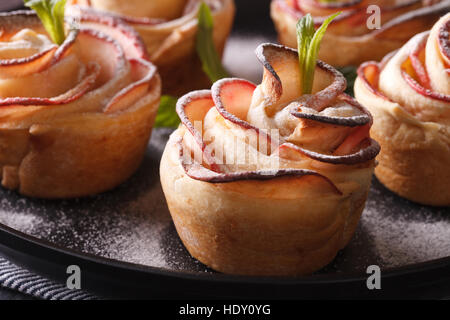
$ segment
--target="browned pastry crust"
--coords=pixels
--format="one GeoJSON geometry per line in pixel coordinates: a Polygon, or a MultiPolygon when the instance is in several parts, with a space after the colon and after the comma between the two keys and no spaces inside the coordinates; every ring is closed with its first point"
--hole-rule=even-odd
{"type": "MultiPolygon", "coordinates": [[[[113,0],[99,0],[95,1],[77,0],[72,0],[69,12],[74,15],[80,14],[84,22],[99,23],[108,25],[113,24],[115,20],[119,19],[133,27],[139,33],[146,45],[150,60],[157,66],[163,82],[163,93],[179,96],[193,90],[210,87],[210,81],[202,69],[201,63],[196,53],[195,42],[197,31],[197,15],[199,0],[180,0],[160,1],[136,0],[131,1],[113,0]]],[[[232,27],[235,11],[234,0],[208,0],[207,2],[211,8],[214,21],[214,28],[213,35],[217,51],[222,55],[228,37],[232,27]]]]}
{"type": "Polygon", "coordinates": [[[162,158],[160,171],[162,184],[169,208],[180,238],[193,256],[214,269],[226,273],[252,275],[298,275],[311,273],[328,264],[351,239],[364,207],[379,146],[368,134],[372,119],[369,113],[348,96],[342,93],[346,86],[343,76],[326,64],[319,62],[317,67],[314,94],[301,96],[300,89],[297,52],[285,47],[267,44],[259,47],[257,53],[265,68],[263,83],[258,87],[247,81],[239,79],[225,79],[215,83],[211,90],[192,92],[179,100],[177,110],[183,124],[170,138],[162,158]],[[246,146],[241,152],[234,153],[233,141],[239,141],[246,146]]]}
{"type": "Polygon", "coordinates": [[[118,40],[99,31],[83,27],[79,31],[71,30],[66,40],[61,46],[54,45],[48,38],[39,20],[34,14],[23,12],[0,14],[0,175],[2,185],[28,196],[43,198],[71,198],[99,193],[115,187],[134,173],[141,161],[148,142],[159,102],[160,90],[160,79],[154,66],[144,58],[145,49],[133,30],[124,36],[119,29],[110,28],[109,33],[116,36],[118,40]]]}
{"type": "Polygon", "coordinates": [[[397,52],[387,56],[381,64],[374,62],[365,63],[360,67],[355,87],[355,93],[357,100],[371,111],[375,119],[371,134],[381,143],[382,151],[378,157],[379,165],[375,171],[378,178],[386,187],[403,197],[426,205],[445,206],[450,205],[450,85],[449,66],[450,48],[449,44],[450,14],[446,14],[433,28],[431,32],[425,32],[416,36],[397,52]]]}
{"type": "Polygon", "coordinates": [[[324,37],[319,54],[319,58],[334,66],[358,65],[369,60],[379,60],[388,53],[400,47],[413,36],[420,32],[430,29],[440,16],[450,11],[450,0],[434,1],[410,0],[399,1],[393,0],[353,0],[333,2],[322,2],[318,0],[272,0],[271,12],[281,43],[288,46],[296,48],[297,44],[296,37],[296,22],[306,13],[311,13],[316,24],[320,25],[327,16],[340,11],[344,12],[331,23],[324,37]],[[366,22],[370,15],[366,11],[369,5],[378,5],[381,9],[381,28],[372,30],[367,27],[366,22]]]}

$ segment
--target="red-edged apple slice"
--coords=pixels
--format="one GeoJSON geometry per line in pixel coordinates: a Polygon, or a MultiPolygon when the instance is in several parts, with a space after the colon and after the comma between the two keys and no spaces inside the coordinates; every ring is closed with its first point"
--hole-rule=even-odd
{"type": "Polygon", "coordinates": [[[214,102],[210,90],[202,90],[198,91],[195,91],[188,94],[179,99],[176,106],[176,110],[183,124],[189,131],[202,151],[203,161],[210,167],[212,171],[220,172],[220,168],[216,163],[213,156],[208,152],[206,152],[207,146],[203,139],[202,133],[197,130],[198,126],[203,131],[203,122],[206,115],[211,108],[214,107],[214,102]]]}
{"type": "Polygon", "coordinates": [[[361,127],[357,128],[351,133],[348,136],[340,146],[335,150],[334,155],[340,156],[350,154],[354,149],[360,145],[362,141],[367,139],[370,138],[369,129],[370,131],[370,125],[366,125],[361,127]]]}
{"type": "Polygon", "coordinates": [[[0,60],[0,74],[5,78],[11,78],[22,77],[44,71],[65,57],[73,46],[75,42],[78,32],[77,30],[71,30],[63,44],[60,46],[53,45],[42,51],[31,56],[22,58],[0,60]]]}
{"type": "Polygon", "coordinates": [[[370,92],[379,97],[385,100],[391,101],[390,99],[384,95],[381,91],[378,90],[379,77],[380,71],[380,65],[376,62],[371,61],[363,63],[358,69],[357,72],[358,76],[362,81],[364,85],[370,92]]]}
{"type": "Polygon", "coordinates": [[[338,164],[351,165],[362,163],[373,159],[377,156],[381,149],[379,144],[374,140],[370,139],[367,146],[354,153],[350,154],[342,155],[333,155],[323,154],[302,148],[295,145],[291,143],[285,143],[279,147],[279,151],[280,157],[284,157],[284,158],[298,161],[305,157],[311,159],[321,162],[326,163],[340,165],[338,164]]]}
{"type": "MultiPolygon", "coordinates": [[[[298,96],[298,91],[301,86],[300,74],[298,64],[298,56],[296,51],[281,45],[267,43],[259,46],[255,51],[258,59],[262,64],[264,68],[263,80],[261,86],[266,98],[270,104],[280,103],[280,104],[295,100],[298,96]]],[[[271,109],[269,105],[267,109],[271,109]]]]}
{"type": "MultiPolygon", "coordinates": [[[[109,12],[96,9],[92,9],[91,4],[83,4],[79,2],[73,6],[81,13],[82,16],[93,15],[98,15],[107,16],[111,17],[115,19],[119,19],[128,24],[133,25],[155,25],[163,23],[168,21],[166,19],[156,18],[140,17],[136,17],[129,15],[125,15],[117,13],[109,12]]],[[[74,11],[76,10],[71,10],[74,11]]]]}
{"type": "Polygon", "coordinates": [[[331,83],[323,89],[316,93],[312,95],[304,96],[302,101],[299,105],[299,109],[296,111],[294,110],[290,113],[294,116],[301,118],[304,116],[301,111],[301,107],[307,107],[315,110],[319,112],[325,109],[333,102],[339,97],[346,88],[347,83],[345,78],[342,74],[332,67],[322,61],[318,60],[316,70],[316,77],[326,77],[326,82],[331,83]]]}
{"type": "Polygon", "coordinates": [[[212,87],[212,95],[216,108],[223,118],[241,127],[245,130],[251,130],[251,133],[258,135],[258,138],[266,138],[266,146],[271,146],[270,150],[266,150],[270,153],[273,149],[277,147],[277,143],[270,138],[270,136],[263,131],[247,122],[247,114],[252,101],[253,93],[256,87],[254,84],[246,80],[230,78],[217,81],[212,87]]]}
{"type": "Polygon", "coordinates": [[[142,97],[149,91],[150,83],[154,76],[156,72],[156,67],[150,63],[145,60],[141,60],[131,59],[130,62],[131,68],[131,72],[135,77],[132,84],[120,91],[110,102],[105,108],[104,111],[106,113],[112,113],[120,111],[132,106],[142,97]]]}
{"type": "Polygon", "coordinates": [[[139,34],[131,27],[123,22],[124,20],[118,17],[108,13],[96,11],[91,9],[79,7],[80,13],[81,13],[80,17],[83,27],[92,28],[100,31],[116,40],[124,50],[128,59],[138,59],[140,58],[150,60],[144,44],[139,34]]]}
{"type": "MultiPolygon", "coordinates": [[[[212,183],[224,183],[241,182],[246,190],[253,190],[258,193],[260,189],[255,189],[250,180],[269,181],[275,183],[279,179],[283,179],[284,190],[286,190],[286,183],[292,183],[292,190],[295,190],[299,183],[308,183],[310,188],[313,188],[325,193],[329,192],[339,196],[343,194],[330,179],[312,170],[300,169],[290,169],[268,170],[240,172],[220,173],[212,171],[192,161],[187,161],[183,152],[183,138],[177,142],[180,153],[180,161],[187,175],[196,180],[212,183]],[[248,181],[249,185],[246,184],[248,181]]],[[[277,196],[275,193],[277,189],[271,188],[271,196],[277,196]]]]}
{"type": "Polygon", "coordinates": [[[337,126],[352,127],[362,126],[372,122],[372,118],[369,112],[363,107],[358,103],[351,98],[344,94],[341,94],[340,99],[351,105],[357,109],[361,111],[361,114],[349,117],[326,116],[324,115],[308,113],[301,112],[301,106],[305,107],[309,106],[306,103],[300,104],[297,110],[290,113],[300,119],[307,119],[319,122],[337,126]]]}
{"type": "Polygon", "coordinates": [[[423,87],[427,89],[431,89],[430,78],[429,80],[428,74],[422,62],[421,56],[423,57],[426,44],[426,41],[422,41],[410,54],[409,56],[409,60],[416,76],[419,82],[423,87]]]}
{"type": "Polygon", "coordinates": [[[224,79],[217,82],[212,86],[212,95],[218,110],[222,115],[226,115],[228,118],[232,118],[236,117],[242,121],[246,121],[248,111],[252,101],[253,93],[257,86],[248,81],[241,79],[231,79],[224,79]]]}
{"type": "MultiPolygon", "coordinates": [[[[347,136],[352,132],[353,128],[372,124],[372,118],[369,112],[352,98],[345,94],[341,94],[336,101],[334,101],[330,108],[340,102],[344,102],[347,106],[351,106],[354,110],[353,116],[345,116],[318,114],[301,112],[294,112],[295,116],[299,118],[300,122],[292,134],[286,140],[298,145],[302,145],[305,148],[323,152],[330,152],[339,147],[347,136]]],[[[294,110],[301,110],[301,106],[297,108],[293,107],[294,110]]]]}
{"type": "MultiPolygon", "coordinates": [[[[259,46],[256,50],[256,55],[265,68],[262,86],[264,92],[272,104],[278,103],[279,104],[295,101],[299,96],[299,89],[301,86],[300,74],[298,64],[298,56],[297,51],[281,45],[276,45],[267,43],[259,46]]],[[[330,101],[334,101],[346,88],[346,81],[343,75],[327,64],[319,60],[316,69],[316,77],[320,79],[314,83],[330,83],[325,88],[307,98],[304,103],[310,108],[320,111],[329,105],[330,101]]]]}
{"type": "Polygon", "coordinates": [[[418,93],[424,96],[432,99],[441,101],[446,102],[450,102],[450,95],[443,94],[438,92],[432,91],[424,87],[411,77],[409,74],[402,70],[401,74],[402,74],[403,79],[408,83],[408,85],[418,93]]]}
{"type": "Polygon", "coordinates": [[[60,46],[59,47],[55,53],[54,58],[52,61],[52,65],[58,62],[69,54],[75,43],[80,30],[76,29],[71,29],[62,45],[60,46]]]}
{"type": "Polygon", "coordinates": [[[3,78],[9,78],[22,77],[31,74],[39,72],[47,68],[51,63],[58,48],[57,46],[52,46],[47,49],[41,52],[35,54],[29,57],[22,58],[16,59],[0,60],[0,73],[3,78]]]}
{"type": "Polygon", "coordinates": [[[13,97],[2,99],[0,101],[0,107],[15,106],[35,106],[56,105],[60,105],[69,103],[74,101],[78,99],[91,89],[100,73],[100,69],[98,64],[93,63],[88,65],[87,72],[86,76],[82,79],[78,85],[70,90],[56,97],[50,98],[22,97],[13,97]]]}

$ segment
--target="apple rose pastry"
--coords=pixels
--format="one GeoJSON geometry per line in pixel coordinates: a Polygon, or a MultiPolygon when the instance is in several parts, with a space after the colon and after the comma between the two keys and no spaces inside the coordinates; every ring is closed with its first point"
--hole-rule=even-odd
{"type": "Polygon", "coordinates": [[[430,32],[420,33],[414,37],[398,51],[387,56],[381,63],[367,62],[359,67],[355,90],[356,99],[373,113],[375,120],[372,133],[381,144],[382,151],[378,159],[379,165],[376,170],[377,177],[386,187],[403,197],[423,204],[445,206],[450,205],[450,37],[450,13],[438,21],[430,32]]]}
{"type": "Polygon", "coordinates": [[[70,30],[60,46],[52,42],[37,16],[31,12],[22,11],[0,15],[0,173],[2,186],[16,190],[25,195],[42,198],[69,198],[95,194],[113,188],[129,177],[139,166],[148,142],[159,102],[160,90],[160,80],[155,67],[141,56],[145,49],[135,34],[129,33],[127,38],[118,36],[118,40],[92,29],[70,30]]]}
{"type": "Polygon", "coordinates": [[[296,22],[307,13],[311,13],[316,24],[320,25],[326,16],[340,11],[344,12],[331,24],[324,38],[319,55],[320,59],[335,66],[357,65],[369,60],[379,60],[388,53],[400,47],[413,36],[418,33],[430,29],[439,17],[450,10],[450,0],[435,1],[413,0],[345,0],[326,1],[316,0],[272,0],[271,12],[281,43],[291,47],[296,47],[296,22]],[[376,17],[379,12],[379,19],[376,17]]]}
{"type": "Polygon", "coordinates": [[[257,50],[257,56],[265,68],[262,84],[258,86],[242,79],[226,79],[216,82],[211,89],[189,93],[179,100],[177,108],[182,124],[172,135],[164,152],[160,169],[162,185],[178,234],[189,251],[194,257],[216,270],[226,273],[252,275],[298,275],[312,273],[332,261],[335,256],[351,239],[365,205],[374,167],[374,159],[380,147],[368,134],[373,120],[368,112],[344,92],[346,85],[345,78],[333,68],[320,61],[313,65],[315,79],[311,94],[301,94],[302,79],[297,51],[279,45],[263,44],[257,50]]]}
{"type": "MultiPolygon", "coordinates": [[[[202,64],[196,53],[196,37],[198,28],[197,19],[200,0],[167,0],[163,1],[147,0],[70,0],[75,6],[69,6],[71,14],[81,14],[81,18],[84,23],[92,23],[108,25],[114,25],[118,18],[130,25],[140,34],[146,45],[150,60],[157,66],[163,81],[163,93],[179,96],[192,90],[209,87],[211,82],[202,70],[202,64]],[[100,11],[100,15],[93,10],[100,11]]],[[[213,39],[217,52],[222,55],[226,40],[231,30],[234,17],[235,8],[233,0],[205,0],[211,9],[214,22],[213,39]]]]}

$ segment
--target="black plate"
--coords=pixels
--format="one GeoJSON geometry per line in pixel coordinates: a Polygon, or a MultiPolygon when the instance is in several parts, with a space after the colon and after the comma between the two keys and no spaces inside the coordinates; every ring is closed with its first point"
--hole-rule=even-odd
{"type": "MultiPolygon", "coordinates": [[[[205,297],[295,298],[416,297],[442,298],[450,295],[450,213],[448,208],[435,208],[420,206],[399,198],[387,190],[375,179],[362,220],[352,241],[329,266],[312,276],[291,278],[260,278],[231,276],[215,273],[191,257],[181,243],[172,224],[159,181],[159,160],[170,131],[161,129],[154,131],[143,165],[131,179],[113,191],[95,197],[66,201],[49,201],[26,199],[13,192],[0,189],[0,253],[17,263],[56,280],[65,281],[67,265],[79,265],[82,271],[82,288],[112,297],[162,298],[205,297]],[[382,291],[368,291],[366,268],[371,265],[379,265],[382,270],[382,291]]],[[[256,7],[250,7],[249,2],[237,1],[240,8],[235,32],[230,42],[225,61],[234,75],[258,81],[262,70],[252,52],[260,42],[275,39],[268,13],[268,1],[260,1],[256,7]],[[248,17],[265,17],[253,21],[248,17]]]]}

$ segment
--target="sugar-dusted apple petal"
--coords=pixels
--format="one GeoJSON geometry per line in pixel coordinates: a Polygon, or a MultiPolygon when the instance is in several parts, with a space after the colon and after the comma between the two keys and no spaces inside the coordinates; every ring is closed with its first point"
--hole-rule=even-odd
{"type": "Polygon", "coordinates": [[[62,94],[56,97],[48,98],[20,97],[0,99],[0,107],[15,106],[34,106],[53,105],[57,105],[66,104],[78,99],[93,87],[98,77],[100,72],[100,67],[96,64],[92,64],[88,66],[86,76],[81,80],[77,86],[62,94]]]}
{"type": "Polygon", "coordinates": [[[104,109],[104,113],[110,113],[120,111],[132,106],[140,99],[146,95],[149,90],[151,83],[154,78],[156,74],[156,67],[150,63],[144,60],[139,60],[132,59],[130,62],[132,70],[133,76],[134,74],[133,80],[134,82],[119,92],[104,109]]]}
{"type": "MultiPolygon", "coordinates": [[[[289,159],[295,159],[298,161],[306,157],[321,162],[337,165],[341,164],[350,165],[367,162],[375,157],[380,151],[380,146],[375,140],[366,138],[367,142],[365,146],[352,153],[349,153],[364,141],[363,139],[360,140],[358,135],[358,139],[354,138],[350,147],[346,148],[347,153],[336,152],[335,154],[325,154],[316,152],[296,146],[295,144],[289,143],[285,143],[281,145],[279,150],[280,156],[289,159]]],[[[345,143],[351,143],[346,141],[345,143]]]]}
{"type": "Polygon", "coordinates": [[[301,86],[301,79],[298,71],[298,57],[295,51],[279,45],[269,44],[262,44],[256,50],[256,55],[264,67],[264,72],[263,81],[261,85],[266,98],[270,100],[271,103],[284,103],[295,99],[298,90],[301,86]]]}
{"type": "Polygon", "coordinates": [[[177,103],[176,110],[184,126],[188,129],[202,153],[202,159],[209,168],[218,173],[220,169],[211,153],[207,147],[207,143],[203,141],[203,122],[206,115],[210,109],[214,107],[214,102],[210,90],[203,90],[197,91],[188,94],[179,99],[177,103]]]}
{"type": "Polygon", "coordinates": [[[216,106],[219,112],[228,120],[243,125],[246,120],[249,107],[251,103],[254,91],[256,89],[256,85],[248,81],[240,79],[224,79],[215,83],[212,87],[212,95],[216,106]]]}

